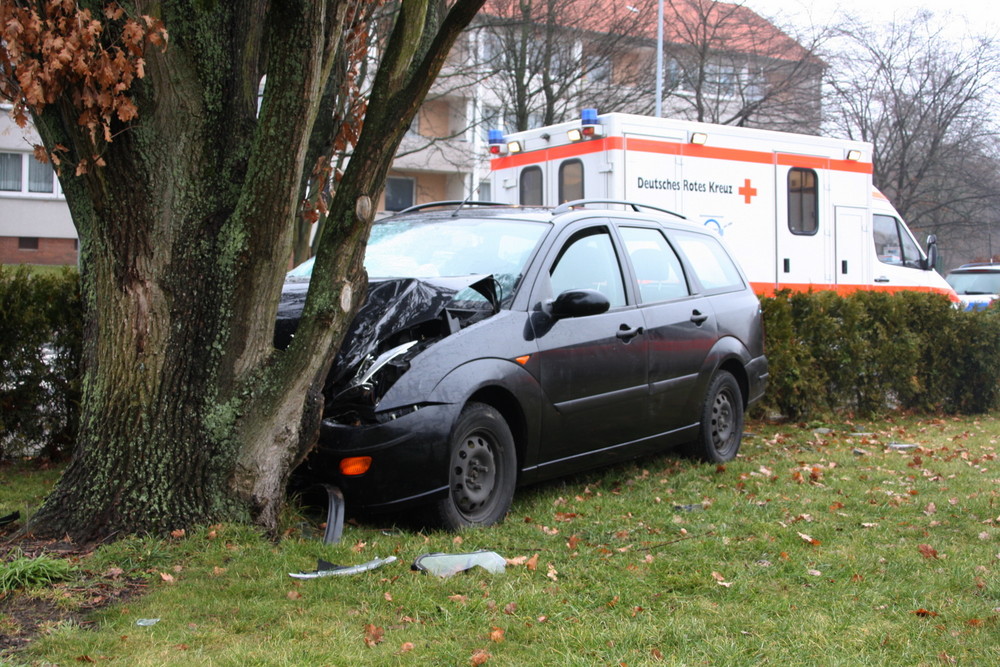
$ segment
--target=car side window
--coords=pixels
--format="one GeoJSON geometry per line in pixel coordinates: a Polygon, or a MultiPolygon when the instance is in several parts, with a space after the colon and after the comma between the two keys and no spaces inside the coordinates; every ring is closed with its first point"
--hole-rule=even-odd
{"type": "Polygon", "coordinates": [[[689,265],[706,292],[722,292],[742,289],[745,284],[734,262],[722,245],[713,237],[702,234],[692,234],[684,232],[675,232],[673,236],[681,252],[687,258],[689,265]]]}
{"type": "Polygon", "coordinates": [[[570,239],[560,252],[550,272],[550,281],[554,295],[573,289],[593,289],[601,292],[607,297],[612,307],[624,306],[626,302],[624,287],[620,265],[608,230],[602,227],[589,229],[576,235],[570,239]]]}
{"type": "Polygon", "coordinates": [[[675,299],[690,295],[680,260],[661,232],[655,229],[630,227],[621,227],[620,231],[635,273],[642,302],[651,303],[675,299]]]}

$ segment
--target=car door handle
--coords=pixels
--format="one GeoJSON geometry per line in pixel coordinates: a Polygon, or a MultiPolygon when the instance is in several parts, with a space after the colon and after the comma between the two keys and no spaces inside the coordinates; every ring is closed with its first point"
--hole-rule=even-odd
{"type": "Polygon", "coordinates": [[[874,282],[881,283],[886,283],[890,282],[890,281],[889,277],[882,276],[874,278],[874,282]]]}
{"type": "Polygon", "coordinates": [[[641,326],[635,328],[631,328],[626,324],[622,324],[616,334],[616,337],[626,342],[630,341],[637,336],[643,334],[643,327],[641,326]]]}
{"type": "Polygon", "coordinates": [[[708,318],[708,315],[702,314],[699,310],[694,310],[690,319],[693,323],[699,326],[705,322],[708,318]]]}

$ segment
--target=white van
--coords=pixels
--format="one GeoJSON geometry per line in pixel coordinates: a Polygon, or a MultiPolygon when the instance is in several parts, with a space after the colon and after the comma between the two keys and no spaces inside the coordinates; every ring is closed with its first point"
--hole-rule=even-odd
{"type": "Polygon", "coordinates": [[[502,203],[552,206],[579,199],[625,200],[676,212],[695,225],[711,228],[731,248],[758,294],[771,294],[776,290],[835,290],[843,294],[858,290],[917,290],[941,293],[957,302],[955,292],[933,268],[937,250],[933,235],[924,253],[891,203],[872,184],[872,146],[867,143],[814,136],[615,113],[598,116],[596,110],[585,109],[583,119],[503,136],[499,131],[490,131],[491,198],[502,203]]]}

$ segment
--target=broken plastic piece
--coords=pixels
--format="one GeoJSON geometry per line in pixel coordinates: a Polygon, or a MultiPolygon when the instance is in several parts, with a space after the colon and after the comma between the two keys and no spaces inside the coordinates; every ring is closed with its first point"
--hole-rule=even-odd
{"type": "Polygon", "coordinates": [[[143,618],[136,621],[137,626],[146,627],[153,626],[161,620],[158,618],[143,618]]]}
{"type": "Polygon", "coordinates": [[[362,564],[350,566],[341,566],[319,559],[316,570],[309,572],[289,573],[289,576],[298,579],[311,579],[329,576],[338,576],[355,574],[375,569],[389,563],[395,562],[398,559],[394,556],[390,556],[386,558],[377,558],[362,564]]]}
{"type": "Polygon", "coordinates": [[[20,514],[17,510],[11,513],[4,516],[0,517],[0,526],[4,526],[15,522],[20,518],[20,514]]]}
{"type": "Polygon", "coordinates": [[[326,528],[323,539],[323,544],[331,544],[339,542],[342,534],[344,522],[344,498],[339,488],[328,484],[321,485],[326,489],[328,496],[328,507],[326,524],[326,528]]]}
{"type": "Polygon", "coordinates": [[[915,444],[893,443],[890,443],[886,446],[890,449],[895,450],[907,450],[915,448],[919,446],[915,444]]]}
{"type": "Polygon", "coordinates": [[[481,550],[476,552],[455,554],[439,553],[429,553],[418,556],[415,560],[411,569],[427,572],[436,576],[444,578],[479,566],[494,574],[499,574],[505,571],[506,560],[494,551],[481,550]]]}

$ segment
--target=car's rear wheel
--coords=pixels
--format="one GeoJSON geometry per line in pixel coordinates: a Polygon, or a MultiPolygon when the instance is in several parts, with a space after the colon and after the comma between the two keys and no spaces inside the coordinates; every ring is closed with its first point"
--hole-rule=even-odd
{"type": "Polygon", "coordinates": [[[719,371],[712,378],[701,410],[701,427],[698,439],[694,444],[693,455],[707,462],[726,462],[736,457],[740,447],[744,420],[743,401],[739,386],[733,375],[726,371],[719,371]]]}
{"type": "Polygon", "coordinates": [[[450,445],[449,490],[447,496],[438,502],[436,509],[441,523],[447,529],[456,530],[475,525],[491,525],[503,519],[512,501],[516,482],[516,454],[512,434],[507,424],[499,412],[490,406],[479,403],[469,403],[462,412],[453,430],[450,445]]]}

